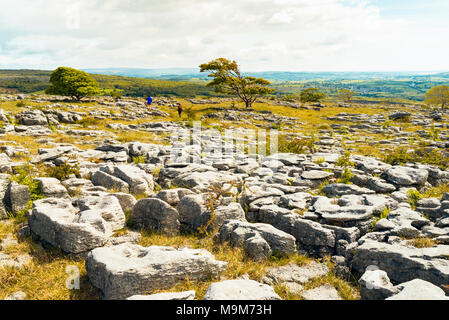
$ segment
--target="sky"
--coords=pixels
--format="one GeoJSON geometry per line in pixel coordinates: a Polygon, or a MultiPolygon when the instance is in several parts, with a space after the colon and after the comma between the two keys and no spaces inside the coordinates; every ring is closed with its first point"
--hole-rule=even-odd
{"type": "Polygon", "coordinates": [[[443,0],[0,0],[0,69],[39,69],[52,70],[59,66],[68,66],[81,69],[92,68],[168,68],[175,67],[196,68],[200,64],[222,56],[237,61],[243,71],[449,71],[449,0],[443,0]]]}

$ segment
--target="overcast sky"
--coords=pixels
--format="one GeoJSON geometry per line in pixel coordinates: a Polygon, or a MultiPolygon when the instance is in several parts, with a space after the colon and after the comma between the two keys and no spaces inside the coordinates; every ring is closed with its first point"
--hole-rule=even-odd
{"type": "Polygon", "coordinates": [[[280,70],[291,71],[449,71],[449,0],[198,0],[0,0],[0,68],[54,69],[60,65],[83,68],[133,67],[138,68],[195,67],[214,58],[223,57],[237,60],[244,71],[280,70]]]}

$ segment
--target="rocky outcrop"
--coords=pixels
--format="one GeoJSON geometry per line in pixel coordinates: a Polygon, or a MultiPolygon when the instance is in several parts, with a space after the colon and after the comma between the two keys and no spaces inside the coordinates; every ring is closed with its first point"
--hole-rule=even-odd
{"type": "Polygon", "coordinates": [[[204,280],[218,277],[225,269],[228,263],[215,260],[214,256],[205,250],[184,248],[180,249],[154,246],[146,248],[136,245],[122,244],[117,246],[93,249],[88,255],[86,261],[86,268],[89,279],[94,286],[101,290],[105,299],[123,299],[155,290],[167,289],[184,280],[188,279],[192,281],[199,280],[204,280]]]}

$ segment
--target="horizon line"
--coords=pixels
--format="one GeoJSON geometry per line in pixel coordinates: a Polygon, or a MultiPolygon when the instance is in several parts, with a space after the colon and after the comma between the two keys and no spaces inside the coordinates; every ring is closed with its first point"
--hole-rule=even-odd
{"type": "MultiPolygon", "coordinates": [[[[365,69],[361,70],[304,70],[300,71],[296,70],[265,70],[257,71],[251,70],[242,72],[247,73],[262,73],[266,72],[301,73],[388,73],[386,72],[395,73],[442,73],[449,72],[449,69],[429,70],[421,69],[423,70],[372,70],[365,69]]],[[[119,70],[123,69],[138,70],[154,70],[177,69],[197,69],[190,67],[174,67],[152,68],[126,67],[90,67],[88,68],[79,68],[79,70],[119,70]]],[[[0,68],[0,71],[16,70],[33,71],[54,71],[55,69],[28,68],[16,67],[11,68],[0,68]]]]}

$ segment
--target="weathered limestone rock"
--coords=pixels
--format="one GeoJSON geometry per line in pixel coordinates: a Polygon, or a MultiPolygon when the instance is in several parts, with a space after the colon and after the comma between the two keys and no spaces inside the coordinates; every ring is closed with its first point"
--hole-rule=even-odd
{"type": "Polygon", "coordinates": [[[384,300],[398,292],[391,283],[389,278],[386,272],[373,267],[371,268],[368,267],[366,271],[360,279],[359,282],[361,286],[360,291],[361,296],[362,300],[384,300]]]}
{"type": "Polygon", "coordinates": [[[361,188],[355,185],[344,184],[340,183],[335,183],[337,184],[330,184],[326,186],[323,188],[323,192],[329,197],[330,197],[349,195],[375,194],[373,193],[376,193],[372,190],[365,188],[361,188]]]}
{"type": "Polygon", "coordinates": [[[128,165],[122,165],[114,167],[114,175],[129,184],[129,191],[134,194],[141,194],[148,195],[153,192],[154,184],[153,177],[142,170],[136,167],[128,165]]]}
{"type": "Polygon", "coordinates": [[[112,196],[102,197],[90,197],[80,202],[80,212],[72,206],[71,202],[65,199],[51,198],[40,200],[34,202],[32,211],[27,216],[29,225],[32,233],[52,245],[70,253],[82,253],[101,246],[106,245],[115,231],[123,228],[125,224],[125,216],[116,198],[112,196]]]}
{"type": "Polygon", "coordinates": [[[159,231],[165,234],[173,235],[179,232],[180,224],[178,211],[167,203],[157,198],[149,198],[138,201],[132,210],[130,216],[133,226],[150,230],[159,231]]]}
{"type": "Polygon", "coordinates": [[[111,195],[117,198],[124,213],[131,212],[137,202],[136,198],[132,195],[127,193],[112,193],[111,195]]]}
{"type": "Polygon", "coordinates": [[[101,186],[106,188],[107,189],[111,190],[115,190],[119,192],[123,192],[125,193],[130,191],[129,184],[124,181],[105,172],[101,171],[96,171],[92,174],[91,178],[92,182],[95,186],[101,186]]]}
{"type": "Polygon", "coordinates": [[[320,224],[316,222],[304,219],[299,215],[288,210],[279,207],[275,205],[263,206],[259,211],[256,218],[258,222],[267,223],[272,225],[276,228],[294,236],[299,244],[299,250],[304,251],[312,255],[322,256],[334,253],[336,241],[335,232],[325,228],[320,224]]]}
{"type": "Polygon", "coordinates": [[[214,283],[209,286],[205,295],[204,300],[283,300],[275,293],[274,289],[267,285],[251,280],[229,280],[225,281],[214,283]]]}
{"type": "Polygon", "coordinates": [[[0,220],[8,218],[7,211],[8,210],[7,205],[7,199],[6,199],[10,183],[9,176],[5,174],[0,174],[0,220]]]}
{"type": "Polygon", "coordinates": [[[119,201],[115,196],[109,194],[104,196],[98,197],[92,196],[83,198],[78,201],[78,206],[84,216],[88,210],[89,211],[97,215],[101,216],[111,228],[111,230],[120,230],[125,226],[126,222],[126,218],[119,201]]]}
{"type": "Polygon", "coordinates": [[[165,293],[161,293],[150,295],[136,295],[128,298],[125,300],[154,300],[165,301],[172,300],[176,301],[189,300],[194,300],[196,294],[195,291],[185,291],[187,292],[165,293]]]}
{"type": "Polygon", "coordinates": [[[27,186],[20,185],[14,182],[9,185],[7,192],[6,199],[7,206],[9,210],[13,213],[19,212],[28,208],[29,203],[31,200],[30,192],[27,186]]]}
{"type": "Polygon", "coordinates": [[[26,300],[27,296],[27,294],[21,291],[18,291],[7,297],[3,300],[15,300],[17,301],[22,300],[26,300]]]}
{"type": "Polygon", "coordinates": [[[385,171],[385,176],[387,180],[395,184],[402,186],[422,185],[426,182],[429,175],[429,171],[422,169],[416,169],[408,167],[399,166],[395,166],[385,171]]]}
{"type": "Polygon", "coordinates": [[[367,239],[364,243],[354,249],[354,255],[352,259],[352,270],[360,274],[364,273],[367,267],[371,265],[375,265],[382,270],[387,270],[390,279],[396,283],[400,283],[419,278],[437,285],[449,283],[449,262],[446,257],[449,256],[449,246],[445,245],[440,245],[430,248],[422,248],[422,249],[401,245],[384,243],[367,239]]]}
{"type": "Polygon", "coordinates": [[[181,199],[185,196],[190,195],[194,195],[195,193],[188,189],[180,188],[176,189],[174,189],[164,190],[159,192],[156,197],[164,201],[172,206],[176,207],[181,199]]]}
{"type": "Polygon", "coordinates": [[[316,288],[305,291],[301,293],[302,297],[306,300],[342,300],[342,299],[338,293],[338,291],[332,286],[328,284],[325,284],[321,286],[316,288]]]}
{"type": "MultiPolygon", "coordinates": [[[[180,217],[179,219],[183,229],[190,232],[194,232],[198,231],[198,228],[206,225],[211,219],[211,209],[208,204],[207,195],[203,194],[191,195],[183,197],[178,204],[177,209],[180,217]]],[[[240,204],[236,203],[230,203],[229,205],[219,206],[214,209],[214,226],[218,228],[222,226],[226,220],[235,220],[246,221],[245,214],[240,204]]]]}
{"type": "Polygon", "coordinates": [[[46,197],[64,198],[68,198],[68,194],[67,190],[61,183],[58,179],[54,178],[37,178],[36,180],[38,181],[39,185],[39,189],[42,194],[46,197]]]}
{"type": "Polygon", "coordinates": [[[29,126],[42,125],[47,125],[48,123],[47,119],[45,115],[42,111],[38,110],[28,110],[20,113],[16,116],[20,124],[29,126]]]}
{"type": "Polygon", "coordinates": [[[259,223],[254,224],[246,222],[234,220],[229,220],[221,227],[217,236],[218,240],[222,242],[227,241],[231,241],[232,244],[238,246],[244,246],[247,253],[258,260],[262,260],[273,252],[284,255],[293,253],[296,251],[295,238],[287,233],[277,229],[271,225],[259,223]],[[269,252],[267,249],[262,239],[268,244],[269,252]]]}
{"type": "Polygon", "coordinates": [[[263,280],[264,283],[271,285],[282,284],[286,285],[290,283],[305,284],[311,280],[324,276],[330,272],[329,268],[326,265],[318,263],[314,261],[303,266],[299,266],[295,264],[291,264],[284,266],[271,268],[267,270],[267,272],[263,280]]]}
{"type": "Polygon", "coordinates": [[[93,249],[88,255],[86,261],[86,268],[89,279],[94,286],[101,290],[105,299],[122,299],[154,290],[165,289],[172,287],[177,283],[186,279],[193,280],[205,280],[210,277],[217,278],[225,269],[228,263],[215,260],[214,256],[205,250],[199,249],[194,250],[186,248],[179,249],[155,246],[145,248],[137,245],[123,244],[117,246],[93,249]]]}
{"type": "Polygon", "coordinates": [[[399,285],[394,287],[400,292],[386,299],[387,300],[443,300],[449,300],[449,298],[442,289],[429,282],[419,279],[415,279],[408,282],[399,285]]]}

